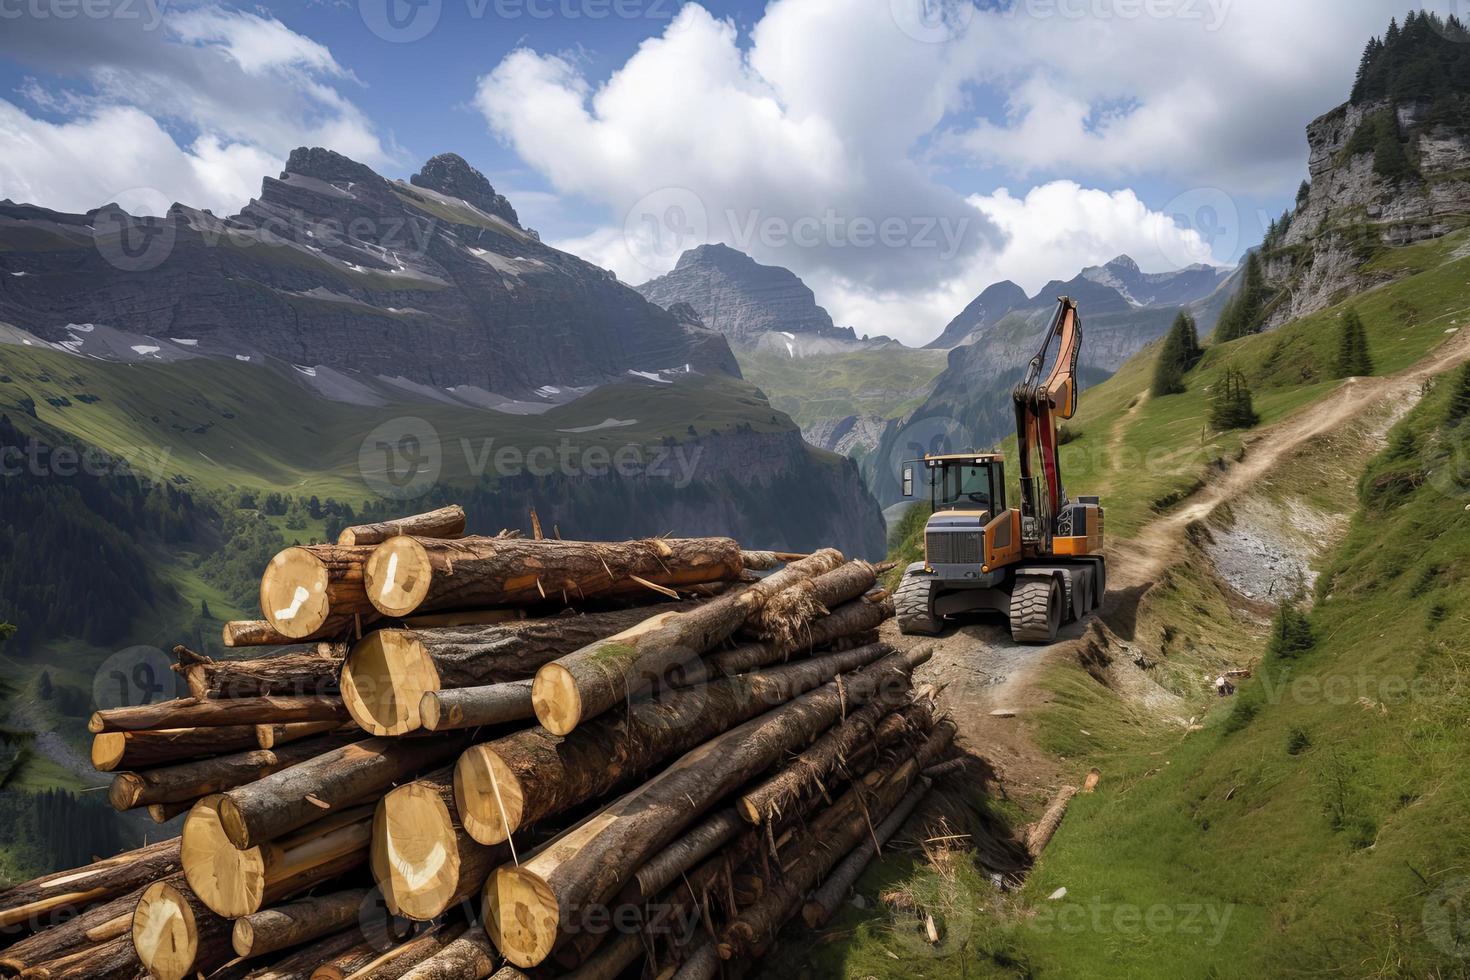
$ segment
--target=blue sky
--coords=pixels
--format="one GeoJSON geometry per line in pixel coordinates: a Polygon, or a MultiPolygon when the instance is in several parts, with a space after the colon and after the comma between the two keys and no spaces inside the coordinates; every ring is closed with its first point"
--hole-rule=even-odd
{"type": "Polygon", "coordinates": [[[673,0],[347,0],[239,5],[202,0],[0,0],[0,196],[75,211],[117,199],[132,210],[160,210],[172,201],[236,210],[300,143],[324,144],[401,178],[434,153],[455,150],[484,172],[543,237],[638,282],[668,269],[684,247],[718,239],[801,273],[840,324],[923,342],[991,280],[1011,277],[1029,290],[1125,251],[1151,272],[1203,261],[1231,263],[1290,202],[1306,167],[1305,123],[1344,100],[1363,43],[1399,10],[1397,3],[1257,0],[872,0],[810,0],[682,5],[673,0]]]}

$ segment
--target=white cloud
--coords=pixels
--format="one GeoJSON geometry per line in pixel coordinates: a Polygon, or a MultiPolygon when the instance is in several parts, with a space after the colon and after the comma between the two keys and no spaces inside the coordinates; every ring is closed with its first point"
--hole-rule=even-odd
{"type": "Polygon", "coordinates": [[[43,17],[10,19],[0,37],[0,55],[44,73],[42,79],[28,78],[20,93],[43,114],[33,115],[14,103],[0,102],[0,121],[8,151],[0,162],[0,196],[63,210],[86,210],[120,198],[184,203],[232,214],[258,192],[261,176],[279,171],[288,152],[298,145],[323,145],[371,165],[395,161],[396,150],[385,146],[368,117],[337,86],[356,82],[322,44],[294,32],[271,16],[232,10],[209,3],[162,11],[162,26],[123,16],[61,20],[43,17]]]}

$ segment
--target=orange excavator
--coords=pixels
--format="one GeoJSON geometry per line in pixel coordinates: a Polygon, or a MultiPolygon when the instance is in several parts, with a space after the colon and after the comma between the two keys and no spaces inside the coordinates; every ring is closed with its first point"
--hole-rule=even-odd
{"type": "Polygon", "coordinates": [[[1067,497],[1059,460],[1058,422],[1074,417],[1078,396],[1076,372],[1082,339],[1081,321],[1074,299],[1061,297],[1041,347],[1013,392],[1018,446],[1020,507],[1008,508],[1003,456],[988,452],[935,454],[903,464],[903,495],[913,496],[918,468],[927,474],[932,512],[926,524],[924,560],[908,566],[895,596],[896,617],[904,634],[937,635],[947,618],[985,609],[1007,615],[1014,640],[1027,643],[1053,643],[1062,625],[1082,618],[1101,606],[1106,586],[1106,566],[1102,553],[1104,511],[1097,496],[1067,497]]]}

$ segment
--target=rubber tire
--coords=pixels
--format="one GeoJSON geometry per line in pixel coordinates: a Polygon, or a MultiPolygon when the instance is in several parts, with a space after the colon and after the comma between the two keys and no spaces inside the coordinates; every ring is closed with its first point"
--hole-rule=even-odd
{"type": "Polygon", "coordinates": [[[1010,609],[1010,624],[1013,640],[1018,643],[1040,643],[1047,644],[1055,642],[1062,617],[1063,589],[1053,576],[1019,577],[1012,591],[1010,609]]]}
{"type": "Polygon", "coordinates": [[[895,617],[901,633],[905,635],[936,636],[942,631],[942,622],[933,612],[934,587],[937,583],[930,578],[906,573],[894,594],[895,617]]]}
{"type": "Polygon", "coordinates": [[[1095,579],[1093,588],[1094,610],[1101,610],[1106,599],[1106,561],[1097,563],[1095,579]]]}

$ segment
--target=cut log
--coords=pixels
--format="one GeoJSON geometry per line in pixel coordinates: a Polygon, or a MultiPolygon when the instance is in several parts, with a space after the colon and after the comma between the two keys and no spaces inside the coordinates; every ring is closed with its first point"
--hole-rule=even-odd
{"type": "Polygon", "coordinates": [[[258,749],[141,771],[119,773],[113,778],[108,799],[117,810],[124,811],[145,805],[175,803],[196,799],[256,780],[272,773],[312,758],[364,737],[360,731],[346,734],[327,734],[268,750],[258,749]]]}
{"type": "Polygon", "coordinates": [[[891,599],[873,604],[862,598],[844,603],[829,614],[811,621],[801,634],[799,644],[788,646],[772,641],[747,643],[711,655],[705,660],[711,672],[724,675],[736,674],[790,658],[875,628],[894,613],[891,599]]]}
{"type": "Polygon", "coordinates": [[[1039,857],[1058,829],[1070,802],[1077,792],[1077,787],[1068,785],[1060,788],[1040,820],[1030,829],[1026,841],[1027,852],[1034,859],[1039,857]]]}
{"type": "Polygon", "coordinates": [[[62,957],[33,966],[20,975],[27,980],[129,980],[136,980],[147,975],[139,959],[130,934],[125,930],[124,934],[86,947],[62,957]]]}
{"type": "Polygon", "coordinates": [[[927,793],[931,784],[927,778],[921,778],[896,807],[874,829],[871,837],[863,839],[832,871],[803,907],[803,918],[809,928],[816,929],[824,925],[843,903],[865,869],[877,854],[872,838],[880,845],[885,844],[899,829],[927,793]]]}
{"type": "Polygon", "coordinates": [[[336,543],[343,546],[362,545],[376,545],[396,535],[411,535],[430,538],[453,539],[463,535],[466,527],[466,516],[460,505],[451,505],[439,509],[390,521],[352,526],[341,531],[336,543]]]}
{"type": "Polygon", "coordinates": [[[457,689],[425,692],[421,699],[419,713],[422,729],[439,732],[493,725],[533,718],[532,690],[533,680],[525,680],[457,689]]]}
{"type": "Polygon", "coordinates": [[[316,696],[266,697],[223,700],[176,699],[155,704],[95,711],[89,721],[88,729],[94,733],[173,729],[192,727],[252,726],[262,724],[336,720],[339,724],[351,720],[340,697],[316,696]]]}
{"type": "Polygon", "coordinates": [[[971,757],[963,756],[935,764],[924,770],[923,775],[931,779],[938,779],[946,777],[964,769],[971,757]]]}
{"type": "Polygon", "coordinates": [[[273,557],[262,574],[259,594],[262,616],[276,632],[298,640],[316,635],[331,619],[373,612],[364,589],[364,566],[375,547],[370,545],[352,546],[322,544],[287,548],[273,557]]]}
{"type": "Polygon", "coordinates": [[[803,629],[816,617],[827,614],[842,603],[860,597],[876,583],[877,569],[866,561],[853,560],[804,582],[799,583],[772,598],[753,618],[749,626],[757,635],[786,647],[800,646],[803,629]]]}
{"type": "Polygon", "coordinates": [[[721,963],[716,945],[712,940],[706,940],[672,975],[671,980],[711,980],[718,975],[721,963]]]}
{"type": "Polygon", "coordinates": [[[248,980],[308,980],[316,969],[357,946],[363,942],[361,930],[352,928],[319,939],[300,949],[283,956],[267,966],[256,969],[247,974],[248,980]]]}
{"type": "Polygon", "coordinates": [[[379,803],[374,816],[370,863],[372,872],[390,912],[423,921],[430,920],[479,891],[492,870],[510,854],[508,848],[480,844],[462,827],[455,802],[453,766],[448,766],[390,791],[379,803]]]}
{"type": "Polygon", "coordinates": [[[624,877],[675,838],[713,804],[793,750],[810,742],[851,707],[860,706],[889,684],[908,685],[911,671],[930,656],[927,647],[904,654],[894,654],[837,682],[827,684],[728,731],[687,754],[650,781],[566,832],[519,866],[498,868],[486,885],[484,918],[493,941],[511,963],[524,967],[537,965],[548,957],[567,928],[576,925],[578,910],[613,897],[624,877]]]}
{"type": "Polygon", "coordinates": [[[627,713],[608,712],[561,739],[538,726],[468,748],[455,767],[456,798],[466,829],[481,843],[497,843],[524,826],[606,793],[625,780],[638,776],[663,761],[691,749],[749,719],[825,683],[844,671],[854,670],[892,652],[883,644],[722,680],[637,703],[627,713]]]}
{"type": "Polygon", "coordinates": [[[235,920],[232,930],[232,943],[235,953],[242,958],[254,958],[302,944],[356,925],[363,904],[371,894],[368,889],[358,888],[314,896],[245,915],[235,920]]]}
{"type": "Polygon", "coordinates": [[[341,962],[326,965],[311,974],[314,980],[397,980],[402,974],[440,951],[462,935],[466,929],[463,924],[434,924],[427,927],[414,938],[382,952],[372,944],[368,944],[368,958],[359,961],[344,957],[341,962]]]}
{"type": "Polygon", "coordinates": [[[349,638],[356,639],[367,626],[379,618],[376,613],[367,614],[330,616],[316,629],[306,636],[294,637],[280,632],[267,620],[231,621],[224,623],[222,630],[222,643],[227,648],[236,648],[270,646],[289,646],[308,641],[334,642],[349,638]]]}
{"type": "Polygon", "coordinates": [[[459,937],[403,974],[399,980],[485,980],[494,972],[498,958],[488,936],[480,928],[469,928],[459,937]]]}
{"type": "Polygon", "coordinates": [[[256,746],[256,735],[253,725],[230,726],[201,728],[195,727],[147,731],[105,732],[94,736],[91,751],[91,761],[97,770],[103,772],[152,767],[209,755],[237,752],[256,746]]]}
{"type": "Polygon", "coordinates": [[[748,829],[747,825],[733,808],[720,811],[679,838],[644,864],[635,874],[637,893],[646,898],[651,898],[664,890],[686,872],[722,848],[748,829]]]}
{"type": "Polygon", "coordinates": [[[218,661],[206,658],[176,665],[174,669],[184,677],[195,699],[223,699],[302,695],[333,695],[338,693],[337,676],[346,653],[346,643],[317,643],[306,649],[284,651],[276,656],[246,660],[218,661]]]}
{"type": "MultiPolygon", "coordinates": [[[[650,613],[645,607],[590,614],[572,614],[483,626],[413,630],[385,629],[374,632],[355,644],[343,665],[341,675],[342,694],[352,716],[363,729],[377,735],[398,735],[417,730],[421,724],[419,706],[426,692],[528,679],[543,665],[594,642],[633,629],[646,629],[650,613]]],[[[665,617],[693,608],[692,602],[661,606],[658,615],[665,617]]]]}
{"type": "Polygon", "coordinates": [[[363,806],[332,814],[292,835],[255,847],[238,849],[227,839],[220,821],[218,794],[200,801],[185,820],[182,849],[184,873],[192,890],[214,913],[231,918],[249,915],[267,906],[303,892],[365,862],[371,836],[372,806],[363,806]]]}
{"type": "Polygon", "coordinates": [[[533,703],[539,723],[554,734],[565,735],[587,720],[656,688],[703,675],[701,656],[728,638],[778,592],[839,565],[843,557],[833,549],[824,549],[736,593],[714,599],[691,611],[670,617],[654,628],[597,641],[538,669],[533,687],[533,703]]]}
{"type": "Polygon", "coordinates": [[[135,910],[131,933],[138,959],[156,980],[183,980],[196,974],[206,974],[233,958],[229,921],[211,911],[186,884],[175,880],[155,882],[144,891],[135,910]]]}
{"type": "Polygon", "coordinates": [[[396,783],[435,766],[446,764],[468,746],[469,736],[457,734],[410,739],[370,738],[340,748],[272,774],[253,783],[227,790],[218,804],[219,814],[227,837],[239,849],[252,847],[308,825],[326,813],[369,799],[396,783]]]}
{"type": "Polygon", "coordinates": [[[258,725],[254,726],[258,747],[262,749],[270,749],[285,745],[305,738],[336,731],[361,731],[353,723],[343,725],[333,721],[258,725]]]}
{"type": "Polygon", "coordinates": [[[142,886],[180,871],[178,837],[119,854],[80,868],[57,872],[16,886],[0,895],[0,926],[6,927],[24,924],[35,930],[45,929],[57,921],[71,918],[77,911],[136,890],[142,886]]]}
{"type": "Polygon", "coordinates": [[[447,541],[400,536],[379,544],[364,568],[367,591],[373,605],[385,616],[402,617],[416,612],[526,604],[557,598],[574,599],[597,595],[643,594],[651,591],[645,582],[666,586],[736,580],[744,569],[738,544],[728,538],[660,539],[614,543],[540,541],[479,537],[447,541]]]}
{"type": "Polygon", "coordinates": [[[830,773],[863,743],[872,740],[882,719],[907,700],[907,691],[890,686],[877,698],[850,714],[773,776],[740,797],[735,807],[748,822],[758,824],[770,817],[778,818],[794,801],[818,788],[830,773]]]}
{"type": "Polygon", "coordinates": [[[152,804],[147,807],[148,816],[157,824],[164,824],[178,816],[188,812],[197,801],[197,799],[192,799],[175,803],[159,804],[152,804]]]}
{"type": "Polygon", "coordinates": [[[133,912],[146,884],[128,893],[95,906],[68,920],[22,939],[0,953],[0,970],[9,975],[35,969],[48,962],[58,960],[121,936],[130,937],[133,912]]]}

